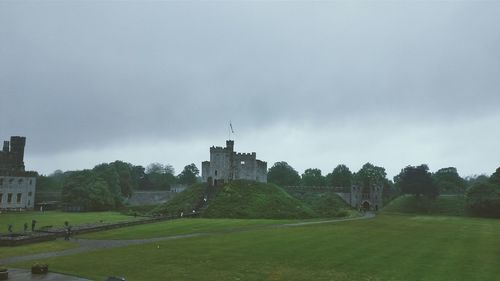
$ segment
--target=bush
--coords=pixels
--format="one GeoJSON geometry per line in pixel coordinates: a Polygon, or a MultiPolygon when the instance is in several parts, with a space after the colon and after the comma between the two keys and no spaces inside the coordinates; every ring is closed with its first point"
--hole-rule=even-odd
{"type": "Polygon", "coordinates": [[[34,263],[31,268],[31,269],[32,274],[44,274],[48,273],[48,264],[42,263],[34,263]]]}
{"type": "Polygon", "coordinates": [[[491,183],[478,183],[471,187],[467,192],[467,197],[466,202],[468,210],[473,214],[478,216],[487,217],[500,217],[500,187],[495,185],[491,183]]]}

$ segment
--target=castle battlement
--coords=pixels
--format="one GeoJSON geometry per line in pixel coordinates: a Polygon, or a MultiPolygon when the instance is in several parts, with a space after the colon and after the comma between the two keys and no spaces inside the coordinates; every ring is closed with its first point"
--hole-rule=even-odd
{"type": "Polygon", "coordinates": [[[249,157],[256,156],[256,153],[254,152],[250,153],[236,153],[236,156],[241,157],[239,156],[244,157],[249,157]]]}

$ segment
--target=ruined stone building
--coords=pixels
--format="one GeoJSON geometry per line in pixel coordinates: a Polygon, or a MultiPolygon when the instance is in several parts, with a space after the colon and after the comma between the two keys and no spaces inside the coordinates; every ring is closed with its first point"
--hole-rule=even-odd
{"type": "Polygon", "coordinates": [[[24,160],[24,149],[26,141],[26,137],[14,136],[8,141],[4,141],[2,151],[0,151],[0,209],[33,209],[34,206],[36,181],[37,173],[35,172],[25,171],[24,160]]]}
{"type": "Polygon", "coordinates": [[[210,161],[206,161],[202,162],[202,177],[204,182],[207,182],[211,185],[221,185],[229,181],[240,179],[251,180],[261,182],[267,182],[267,163],[256,159],[256,153],[236,153],[234,150],[234,140],[226,140],[226,147],[210,147],[210,161]]]}

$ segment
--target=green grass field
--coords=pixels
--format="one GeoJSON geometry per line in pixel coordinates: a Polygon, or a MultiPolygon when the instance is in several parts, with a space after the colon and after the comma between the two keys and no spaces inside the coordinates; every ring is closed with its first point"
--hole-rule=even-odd
{"type": "Polygon", "coordinates": [[[54,251],[59,251],[68,249],[78,247],[78,243],[70,242],[64,241],[66,242],[56,241],[50,241],[48,242],[39,243],[35,244],[25,245],[13,247],[0,247],[0,259],[17,256],[31,255],[45,252],[54,251]]]}
{"type": "MultiPolygon", "coordinates": [[[[295,227],[261,229],[230,233],[215,233],[211,235],[98,251],[44,260],[50,264],[51,270],[86,277],[93,280],[102,280],[111,275],[125,276],[127,281],[160,280],[218,280],[344,280],[348,281],[369,280],[435,281],[448,280],[460,281],[483,280],[498,280],[500,273],[500,241],[497,236],[500,231],[500,220],[457,217],[402,215],[381,215],[374,219],[295,227]]],[[[13,265],[29,268],[30,262],[13,265]]]]}
{"type": "Polygon", "coordinates": [[[439,196],[433,200],[425,200],[422,198],[418,198],[408,195],[403,195],[391,201],[388,205],[384,207],[383,212],[388,213],[401,213],[416,214],[435,215],[458,216],[466,216],[466,207],[465,196],[461,195],[447,195],[439,196]]]}
{"type": "Polygon", "coordinates": [[[162,237],[174,235],[193,233],[204,233],[224,231],[241,230],[259,226],[275,225],[296,222],[292,220],[276,220],[254,219],[250,220],[240,219],[181,219],[179,220],[167,221],[144,225],[140,225],[112,230],[100,232],[91,233],[79,236],[80,238],[93,239],[109,239],[113,240],[128,239],[138,239],[162,237]]]}
{"type": "Polygon", "coordinates": [[[133,217],[124,215],[117,212],[88,212],[78,213],[54,211],[38,212],[9,213],[0,213],[0,233],[7,233],[8,225],[12,223],[14,232],[19,232],[23,231],[23,226],[26,221],[31,230],[31,222],[33,219],[37,220],[36,228],[50,225],[55,226],[64,226],[64,222],[67,221],[72,225],[99,222],[101,219],[104,222],[113,222],[130,220],[134,219],[133,217]]]}

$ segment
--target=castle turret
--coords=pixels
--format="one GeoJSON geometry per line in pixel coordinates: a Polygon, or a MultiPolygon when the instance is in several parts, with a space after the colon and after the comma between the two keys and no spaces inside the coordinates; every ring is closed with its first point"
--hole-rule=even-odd
{"type": "Polygon", "coordinates": [[[226,143],[226,147],[231,153],[234,152],[234,141],[232,140],[227,140],[226,143]]]}
{"type": "Polygon", "coordinates": [[[3,152],[7,153],[10,152],[10,142],[8,141],[4,141],[3,148],[3,152]]]}
{"type": "Polygon", "coordinates": [[[14,167],[14,169],[22,171],[24,171],[24,147],[25,149],[26,138],[24,137],[16,136],[12,136],[10,142],[10,150],[14,167]]]}

